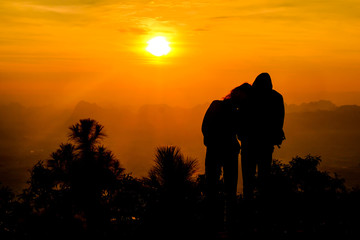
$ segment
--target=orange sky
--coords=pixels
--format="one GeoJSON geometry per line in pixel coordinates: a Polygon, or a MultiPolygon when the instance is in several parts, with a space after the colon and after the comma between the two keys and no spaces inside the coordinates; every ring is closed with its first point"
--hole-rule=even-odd
{"type": "Polygon", "coordinates": [[[257,74],[266,71],[272,76],[274,87],[283,94],[286,102],[297,103],[325,98],[340,104],[360,103],[360,0],[331,0],[307,1],[281,0],[267,1],[263,0],[243,1],[238,0],[226,1],[219,0],[205,1],[84,0],[57,1],[53,0],[1,0],[0,5],[0,102],[18,101],[30,105],[53,104],[73,104],[81,99],[93,102],[139,105],[146,103],[165,103],[176,106],[191,106],[208,102],[225,95],[234,87],[246,81],[251,83],[257,74]],[[165,57],[155,57],[145,51],[146,41],[157,35],[165,36],[171,44],[172,51],[165,57]]]}

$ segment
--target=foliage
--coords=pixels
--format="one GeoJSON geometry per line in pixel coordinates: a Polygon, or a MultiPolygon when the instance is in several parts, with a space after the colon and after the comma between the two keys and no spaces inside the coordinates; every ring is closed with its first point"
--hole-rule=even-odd
{"type": "Polygon", "coordinates": [[[171,191],[175,189],[177,192],[186,190],[186,188],[191,187],[190,185],[194,184],[195,180],[195,174],[198,169],[198,162],[194,159],[185,159],[183,155],[181,154],[180,149],[174,146],[169,146],[165,147],[161,147],[157,148],[155,158],[155,164],[149,172],[149,178],[153,185],[163,189],[166,191],[171,191]]]}
{"type": "Polygon", "coordinates": [[[16,219],[15,212],[14,212],[16,204],[15,200],[15,196],[11,189],[8,187],[4,186],[3,187],[1,181],[0,184],[0,238],[3,239],[9,238],[12,234],[13,235],[16,229],[16,219]]]}
{"type": "Polygon", "coordinates": [[[287,164],[282,163],[278,160],[274,160],[272,166],[272,174],[271,181],[272,191],[277,193],[277,195],[285,195],[289,196],[293,194],[297,194],[303,198],[310,198],[315,199],[335,197],[339,194],[342,194],[346,192],[346,188],[344,184],[345,180],[339,177],[336,173],[332,177],[328,172],[319,170],[319,168],[321,161],[321,157],[317,156],[308,155],[303,158],[296,156],[287,164]]]}
{"type": "MultiPolygon", "coordinates": [[[[128,216],[133,214],[128,213],[129,209],[135,210],[139,200],[126,196],[134,194],[126,188],[135,187],[138,181],[125,173],[119,162],[114,156],[112,152],[101,145],[101,140],[105,136],[102,125],[91,119],[82,119],[80,122],[70,127],[69,143],[61,144],[57,150],[51,154],[47,162],[40,161],[30,170],[29,188],[25,190],[21,196],[22,202],[33,210],[29,213],[39,222],[46,218],[48,223],[52,221],[57,223],[59,227],[51,226],[51,231],[65,225],[70,230],[77,228],[77,233],[86,232],[93,235],[101,236],[106,232],[111,232],[111,222],[119,222],[119,219],[126,219],[121,214],[128,216]],[[118,206],[120,201],[124,206],[118,206]],[[119,198],[127,200],[121,202],[119,198]]],[[[23,231],[36,231],[28,228],[23,231]]],[[[60,235],[67,234],[65,230],[60,235]]]]}
{"type": "Polygon", "coordinates": [[[189,158],[185,158],[178,147],[173,146],[157,147],[154,162],[154,166],[149,170],[148,177],[144,179],[149,189],[151,189],[146,212],[145,221],[147,225],[148,232],[151,232],[159,238],[159,234],[154,234],[158,231],[159,225],[163,229],[161,235],[164,237],[171,232],[177,232],[179,237],[194,230],[194,222],[198,197],[200,193],[196,184],[196,175],[198,168],[197,160],[189,158]]]}
{"type": "MultiPolygon", "coordinates": [[[[16,199],[10,188],[0,186],[0,239],[32,239],[41,238],[62,239],[66,237],[76,238],[97,237],[103,239],[111,239],[115,238],[130,239],[148,237],[166,238],[175,233],[176,237],[186,239],[190,236],[201,238],[208,229],[204,196],[204,180],[202,175],[198,175],[198,160],[185,157],[177,146],[157,147],[153,167],[149,170],[147,178],[139,179],[126,172],[112,152],[101,144],[104,137],[103,126],[91,119],[83,119],[70,127],[69,142],[60,144],[59,148],[51,154],[49,159],[36,163],[30,171],[29,186],[16,199]]],[[[346,189],[342,178],[319,169],[322,159],[317,156],[308,155],[304,157],[296,157],[286,164],[277,160],[273,161],[269,183],[271,194],[269,198],[263,199],[259,196],[252,201],[245,200],[239,197],[237,204],[236,224],[239,237],[249,233],[254,237],[271,236],[289,239],[310,236],[330,236],[337,234],[345,239],[357,234],[358,220],[351,220],[360,213],[358,203],[360,199],[359,189],[346,189]]]]}

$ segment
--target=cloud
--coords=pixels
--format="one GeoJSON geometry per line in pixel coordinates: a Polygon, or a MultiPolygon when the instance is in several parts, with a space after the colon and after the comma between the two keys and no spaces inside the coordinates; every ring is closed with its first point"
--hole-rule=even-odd
{"type": "Polygon", "coordinates": [[[78,8],[74,6],[56,6],[42,5],[30,3],[26,3],[14,2],[8,5],[16,10],[23,11],[33,10],[31,11],[46,12],[50,12],[64,14],[73,14],[78,12],[78,8]]]}
{"type": "Polygon", "coordinates": [[[116,1],[104,0],[67,0],[63,1],[45,0],[18,0],[15,2],[20,3],[26,3],[42,5],[53,6],[67,6],[86,5],[91,5],[103,2],[114,2],[116,1]]]}
{"type": "Polygon", "coordinates": [[[218,21],[225,20],[249,19],[282,19],[286,20],[299,19],[295,13],[294,9],[290,6],[265,6],[255,5],[253,6],[248,6],[240,7],[228,12],[232,14],[227,15],[223,15],[213,16],[208,19],[218,21]]]}
{"type": "Polygon", "coordinates": [[[118,29],[119,32],[124,33],[130,33],[138,35],[145,35],[149,33],[150,31],[150,30],[146,28],[136,27],[130,27],[128,28],[122,28],[118,29]]]}
{"type": "Polygon", "coordinates": [[[334,20],[339,21],[355,19],[359,19],[360,5],[358,0],[346,0],[342,1],[334,0],[302,1],[284,0],[275,0],[270,2],[261,0],[255,0],[250,3],[238,1],[225,2],[221,5],[219,5],[219,10],[214,12],[214,14],[208,18],[214,20],[252,19],[273,19],[294,21],[314,21],[312,22],[327,20],[334,20]]]}

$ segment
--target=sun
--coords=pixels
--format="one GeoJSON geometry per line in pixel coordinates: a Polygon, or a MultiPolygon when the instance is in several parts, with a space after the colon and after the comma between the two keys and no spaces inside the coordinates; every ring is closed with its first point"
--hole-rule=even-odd
{"type": "Polygon", "coordinates": [[[157,36],[148,41],[148,45],[146,48],[147,51],[155,56],[161,57],[159,56],[167,55],[171,50],[170,46],[169,48],[169,43],[166,39],[166,38],[161,36],[157,36]]]}

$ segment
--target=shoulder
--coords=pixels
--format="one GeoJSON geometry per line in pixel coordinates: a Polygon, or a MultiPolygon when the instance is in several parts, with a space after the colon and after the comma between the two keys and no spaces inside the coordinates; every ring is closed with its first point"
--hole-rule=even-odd
{"type": "Polygon", "coordinates": [[[212,105],[218,105],[222,103],[224,101],[220,100],[213,100],[211,104],[212,105]]]}
{"type": "Polygon", "coordinates": [[[222,101],[220,100],[214,100],[210,105],[207,111],[208,112],[215,112],[222,108],[222,101]]]}
{"type": "Polygon", "coordinates": [[[277,100],[279,101],[283,101],[283,97],[280,93],[275,90],[272,90],[272,97],[277,100]]]}
{"type": "Polygon", "coordinates": [[[223,105],[223,101],[221,100],[215,100],[210,104],[210,108],[217,108],[222,106],[223,105]]]}

